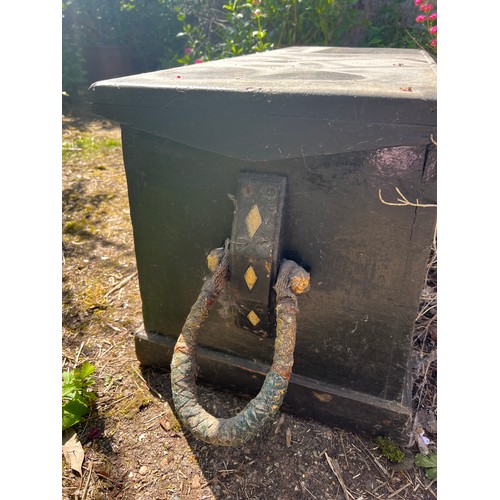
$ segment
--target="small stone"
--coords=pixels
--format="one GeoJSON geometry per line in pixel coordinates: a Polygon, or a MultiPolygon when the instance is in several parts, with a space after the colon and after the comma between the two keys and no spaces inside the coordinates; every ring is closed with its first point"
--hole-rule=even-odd
{"type": "Polygon", "coordinates": [[[139,470],[139,474],[143,476],[147,474],[149,471],[148,467],[144,465],[142,466],[141,466],[139,470]]]}

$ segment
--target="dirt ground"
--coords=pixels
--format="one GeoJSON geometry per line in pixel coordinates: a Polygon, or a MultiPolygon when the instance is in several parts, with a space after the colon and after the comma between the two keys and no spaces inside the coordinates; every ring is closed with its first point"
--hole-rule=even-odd
{"type": "MultiPolygon", "coordinates": [[[[62,458],[62,499],[282,499],[412,499],[421,500],[437,498],[437,482],[428,479],[423,468],[414,465],[413,458],[419,451],[413,437],[408,435],[407,461],[395,465],[382,456],[373,440],[280,412],[254,442],[240,448],[215,447],[195,440],[179,424],[174,413],[171,397],[169,373],[141,368],[135,357],[133,335],[141,326],[142,316],[118,124],[90,116],[84,107],[84,113],[69,110],[63,118],[63,188],[62,199],[63,221],[63,304],[62,371],[71,370],[87,360],[96,366],[95,374],[97,399],[89,417],[74,427],[85,454],[81,477],[62,458]]],[[[431,442],[428,448],[436,450],[435,346],[437,339],[435,328],[435,300],[432,283],[424,289],[422,307],[415,329],[415,355],[418,359],[414,390],[415,422],[423,426],[431,442]]],[[[224,415],[225,408],[242,409],[248,401],[202,386],[199,390],[201,403],[211,412],[224,415]]]]}

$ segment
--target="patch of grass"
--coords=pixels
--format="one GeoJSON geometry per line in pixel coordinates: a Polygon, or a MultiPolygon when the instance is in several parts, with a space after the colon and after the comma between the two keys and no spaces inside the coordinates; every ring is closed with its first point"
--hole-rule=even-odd
{"type": "Polygon", "coordinates": [[[62,159],[67,159],[75,155],[85,159],[92,155],[97,153],[101,150],[105,151],[112,148],[121,147],[121,142],[119,139],[111,138],[100,139],[90,133],[82,133],[82,134],[74,137],[69,140],[63,142],[62,147],[62,159]]]}
{"type": "Polygon", "coordinates": [[[104,141],[105,146],[109,148],[114,147],[121,147],[122,145],[121,140],[112,138],[109,138],[104,141]]]}

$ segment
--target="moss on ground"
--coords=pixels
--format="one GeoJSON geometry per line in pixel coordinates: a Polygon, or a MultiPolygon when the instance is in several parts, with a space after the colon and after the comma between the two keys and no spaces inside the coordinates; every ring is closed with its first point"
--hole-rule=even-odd
{"type": "Polygon", "coordinates": [[[390,439],[379,436],[375,441],[382,455],[386,458],[391,462],[396,463],[400,463],[404,461],[405,455],[403,451],[390,439]]]}

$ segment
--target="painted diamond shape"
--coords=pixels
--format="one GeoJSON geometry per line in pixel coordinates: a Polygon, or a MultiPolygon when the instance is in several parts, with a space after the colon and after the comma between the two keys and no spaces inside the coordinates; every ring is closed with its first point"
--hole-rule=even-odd
{"type": "Polygon", "coordinates": [[[258,279],[253,267],[251,266],[250,265],[244,274],[244,278],[246,283],[249,290],[252,290],[257,280],[258,279]]]}
{"type": "Polygon", "coordinates": [[[254,311],[252,310],[247,316],[247,317],[254,327],[261,321],[260,319],[254,311]]]}
{"type": "Polygon", "coordinates": [[[257,205],[253,205],[253,206],[247,215],[245,221],[248,233],[251,239],[262,223],[262,219],[257,205]]]}

